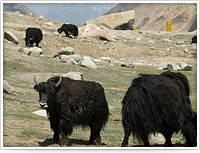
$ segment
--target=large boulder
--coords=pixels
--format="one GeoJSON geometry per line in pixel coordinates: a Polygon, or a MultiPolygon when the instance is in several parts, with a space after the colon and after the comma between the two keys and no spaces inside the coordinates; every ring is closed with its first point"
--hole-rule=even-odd
{"type": "Polygon", "coordinates": [[[38,47],[32,47],[31,49],[30,47],[31,54],[29,55],[34,56],[39,56],[43,55],[42,49],[38,47]]]}
{"type": "Polygon", "coordinates": [[[96,65],[89,56],[84,56],[84,60],[81,64],[81,66],[87,67],[90,68],[97,69],[97,66],[96,65]]]}
{"type": "Polygon", "coordinates": [[[80,29],[80,36],[83,38],[91,37],[94,38],[101,40],[112,41],[117,41],[110,35],[108,34],[110,33],[103,30],[94,24],[88,24],[84,26],[80,29]]]}
{"type": "Polygon", "coordinates": [[[135,11],[133,10],[128,11],[119,13],[115,13],[107,15],[101,16],[97,18],[96,18],[86,21],[87,24],[91,24],[91,23],[96,25],[100,27],[106,27],[110,29],[114,29],[119,26],[124,24],[125,23],[131,23],[131,21],[134,21],[135,17],[135,11]]]}
{"type": "Polygon", "coordinates": [[[15,91],[14,91],[6,80],[3,80],[3,92],[9,94],[14,94],[15,95],[16,94],[15,91]]]}
{"type": "Polygon", "coordinates": [[[16,44],[20,43],[19,42],[18,38],[11,32],[9,31],[5,31],[4,33],[4,37],[8,40],[15,43],[16,44]]]}

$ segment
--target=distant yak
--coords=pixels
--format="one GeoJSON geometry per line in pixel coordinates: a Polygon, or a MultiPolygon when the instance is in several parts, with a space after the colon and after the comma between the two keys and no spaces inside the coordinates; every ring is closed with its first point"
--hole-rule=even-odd
{"type": "Polygon", "coordinates": [[[58,29],[58,33],[60,33],[64,32],[68,38],[69,37],[72,38],[70,35],[73,35],[75,40],[76,37],[77,39],[78,33],[78,27],[76,25],[70,24],[64,24],[61,26],[62,27],[58,29]]]}
{"type": "Polygon", "coordinates": [[[34,78],[36,84],[34,87],[35,90],[39,92],[39,106],[46,109],[50,123],[50,125],[54,132],[53,138],[55,142],[59,142],[59,138],[60,140],[61,146],[69,146],[68,137],[71,133],[72,134],[74,127],[80,126],[83,127],[90,127],[91,132],[89,142],[89,144],[93,144],[95,141],[97,146],[101,145],[101,139],[100,132],[103,128],[108,120],[109,112],[108,105],[105,96],[103,87],[98,83],[91,81],[75,80],[65,77],[54,77],[45,82],[37,83],[36,79],[34,78]]]}
{"type": "Polygon", "coordinates": [[[197,36],[194,36],[192,39],[191,45],[193,43],[195,43],[197,44],[197,36]]]}
{"type": "Polygon", "coordinates": [[[31,47],[32,47],[35,42],[36,44],[36,46],[39,47],[39,44],[43,37],[42,31],[38,28],[30,28],[32,27],[26,29],[26,33],[25,42],[26,46],[31,47]]]}
{"type": "Polygon", "coordinates": [[[150,146],[148,138],[150,134],[154,134],[158,132],[162,133],[165,138],[165,146],[172,146],[171,138],[173,133],[176,132],[181,131],[185,137],[187,146],[192,147],[197,145],[196,136],[197,138],[197,114],[192,110],[190,100],[189,98],[190,92],[189,84],[186,76],[181,73],[176,73],[167,71],[162,73],[159,75],[150,75],[142,74],[137,78],[133,80],[131,85],[127,91],[124,98],[122,102],[122,122],[124,129],[124,133],[125,133],[123,141],[121,145],[123,147],[128,146],[128,140],[131,133],[138,138],[138,140],[143,142],[145,147],[150,146]]]}

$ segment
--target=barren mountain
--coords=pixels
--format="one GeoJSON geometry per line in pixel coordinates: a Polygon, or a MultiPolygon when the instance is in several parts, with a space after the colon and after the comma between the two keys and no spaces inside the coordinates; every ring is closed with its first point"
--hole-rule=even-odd
{"type": "Polygon", "coordinates": [[[141,4],[133,3],[131,4],[119,4],[111,10],[105,14],[108,14],[126,11],[133,9],[135,10],[135,23],[134,28],[135,28],[147,31],[166,31],[167,27],[166,19],[171,19],[172,21],[172,31],[192,31],[196,30],[197,26],[197,22],[196,18],[197,12],[197,5],[194,3],[145,3],[141,4]]]}
{"type": "Polygon", "coordinates": [[[37,16],[35,14],[26,7],[24,5],[13,3],[5,3],[3,6],[3,10],[6,11],[15,12],[19,11],[20,13],[25,15],[32,14],[33,16],[37,16]]]}

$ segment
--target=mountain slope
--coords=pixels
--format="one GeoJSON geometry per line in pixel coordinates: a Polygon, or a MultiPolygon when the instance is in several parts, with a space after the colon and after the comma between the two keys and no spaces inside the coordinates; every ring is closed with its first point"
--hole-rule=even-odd
{"type": "Polygon", "coordinates": [[[26,7],[20,4],[12,3],[4,3],[3,5],[3,9],[4,11],[15,12],[19,11],[20,13],[25,15],[32,14],[34,16],[36,15],[26,7]]]}
{"type": "Polygon", "coordinates": [[[197,12],[197,5],[194,3],[143,3],[139,5],[140,4],[134,3],[136,4],[120,4],[115,7],[110,11],[105,14],[114,13],[116,13],[122,11],[127,11],[131,9],[135,9],[135,21],[134,28],[136,28],[147,31],[166,31],[167,27],[166,19],[171,19],[172,21],[172,31],[191,31],[197,29],[197,22],[196,18],[197,12]]]}

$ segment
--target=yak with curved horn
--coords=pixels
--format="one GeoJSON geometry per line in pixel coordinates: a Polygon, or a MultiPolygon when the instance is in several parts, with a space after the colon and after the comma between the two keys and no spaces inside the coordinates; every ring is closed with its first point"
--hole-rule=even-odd
{"type": "Polygon", "coordinates": [[[34,89],[39,92],[39,106],[46,109],[48,118],[50,122],[50,125],[54,132],[53,138],[56,143],[60,142],[61,146],[69,146],[68,140],[68,136],[73,133],[73,128],[77,126],[86,127],[90,126],[91,132],[89,140],[89,144],[93,144],[96,141],[97,146],[101,145],[101,139],[100,132],[103,128],[108,120],[109,112],[108,105],[105,96],[104,89],[100,84],[93,81],[73,80],[67,77],[52,77],[45,82],[37,83],[36,78],[34,78],[35,85],[34,89]]]}

